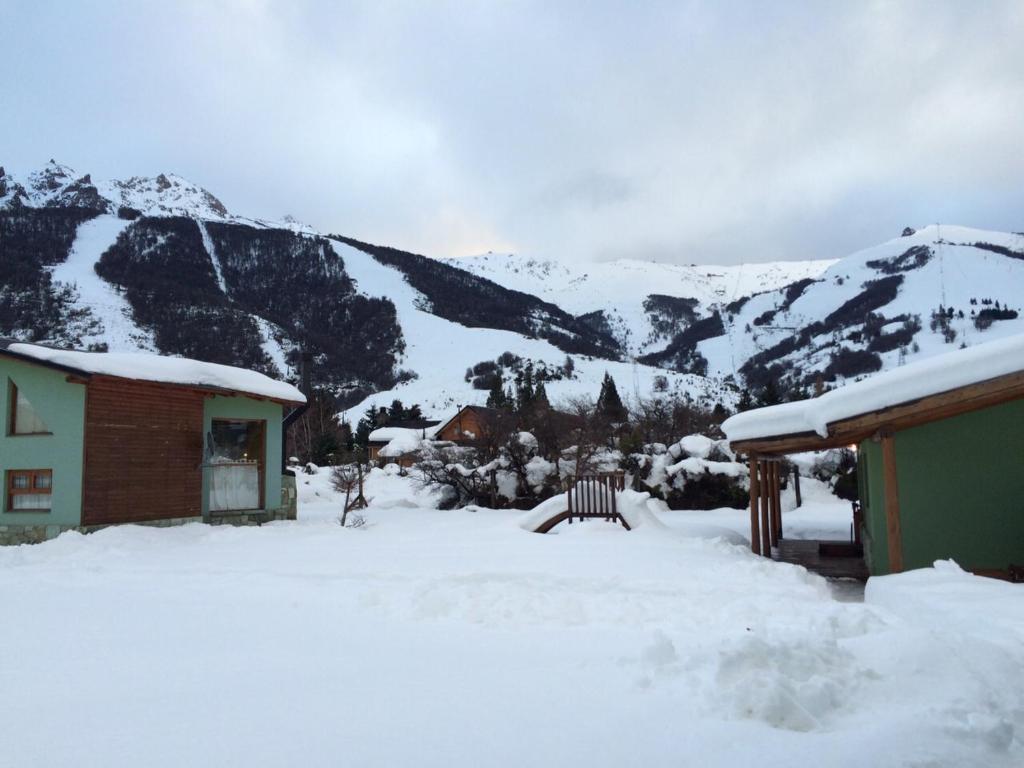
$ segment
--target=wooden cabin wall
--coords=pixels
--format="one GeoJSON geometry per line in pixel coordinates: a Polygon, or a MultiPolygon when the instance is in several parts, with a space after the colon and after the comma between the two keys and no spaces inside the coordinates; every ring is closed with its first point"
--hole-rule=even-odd
{"type": "Polygon", "coordinates": [[[478,414],[471,410],[466,410],[442,431],[436,436],[436,440],[459,442],[478,440],[485,434],[486,427],[478,414]],[[467,437],[466,433],[472,433],[472,437],[467,437]]]}
{"type": "Polygon", "coordinates": [[[82,524],[91,525],[201,516],[202,512],[202,479],[204,394],[183,388],[94,376],[87,386],[82,524]]]}

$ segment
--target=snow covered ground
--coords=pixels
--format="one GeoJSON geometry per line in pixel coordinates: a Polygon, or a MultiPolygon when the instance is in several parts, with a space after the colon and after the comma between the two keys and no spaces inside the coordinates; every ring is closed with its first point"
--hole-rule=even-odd
{"type": "Polygon", "coordinates": [[[0,591],[5,617],[0,662],[0,764],[15,766],[744,766],[865,766],[1018,766],[1024,763],[1024,587],[969,577],[950,565],[871,581],[864,603],[836,602],[823,580],[796,568],[755,557],[743,546],[686,534],[683,511],[629,533],[605,522],[563,527],[547,537],[522,531],[517,512],[430,510],[431,496],[397,475],[374,471],[366,486],[372,502],[361,528],[343,529],[334,522],[340,507],[324,473],[299,476],[300,521],[253,528],[190,526],[166,529],[125,526],[86,536],[67,534],[44,545],[0,548],[0,591]]]}

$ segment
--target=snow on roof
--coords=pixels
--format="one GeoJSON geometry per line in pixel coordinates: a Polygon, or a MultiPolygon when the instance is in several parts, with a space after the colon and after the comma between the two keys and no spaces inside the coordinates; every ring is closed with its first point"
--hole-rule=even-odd
{"type": "Polygon", "coordinates": [[[420,428],[399,427],[391,426],[380,427],[369,434],[368,440],[372,442],[390,442],[397,439],[412,436],[418,440],[424,437],[431,438],[437,433],[438,427],[442,425],[438,423],[431,426],[420,428]]]}
{"type": "Polygon", "coordinates": [[[382,448],[379,453],[382,457],[399,457],[418,450],[423,442],[421,437],[422,431],[418,430],[405,429],[403,434],[399,434],[389,441],[387,445],[382,448]]]}
{"type": "Polygon", "coordinates": [[[847,385],[812,399],[762,408],[736,414],[725,421],[722,427],[730,441],[748,440],[810,432],[827,438],[830,423],[884,409],[1001,376],[1024,371],[1024,333],[1011,337],[943,354],[878,374],[867,379],[847,385]]]}
{"type": "Polygon", "coordinates": [[[295,386],[247,369],[195,360],[142,353],[115,353],[63,350],[27,343],[14,342],[6,345],[6,349],[11,353],[36,360],[42,363],[61,366],[89,374],[98,374],[136,380],[175,384],[203,386],[235,391],[257,396],[298,403],[307,402],[305,397],[295,386]]]}

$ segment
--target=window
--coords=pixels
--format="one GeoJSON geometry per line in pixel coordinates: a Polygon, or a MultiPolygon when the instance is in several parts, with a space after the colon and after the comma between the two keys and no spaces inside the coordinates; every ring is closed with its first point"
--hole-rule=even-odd
{"type": "Polygon", "coordinates": [[[11,470],[7,472],[7,512],[49,512],[51,508],[52,470],[48,469],[39,470],[11,470]]]}
{"type": "Polygon", "coordinates": [[[49,429],[23,391],[10,380],[9,385],[10,409],[8,431],[8,435],[31,435],[50,434],[49,429]]]}
{"type": "Polygon", "coordinates": [[[225,511],[259,509],[263,507],[265,435],[265,421],[226,420],[214,419],[207,439],[208,444],[210,475],[210,489],[209,510],[214,511],[225,511]]]}

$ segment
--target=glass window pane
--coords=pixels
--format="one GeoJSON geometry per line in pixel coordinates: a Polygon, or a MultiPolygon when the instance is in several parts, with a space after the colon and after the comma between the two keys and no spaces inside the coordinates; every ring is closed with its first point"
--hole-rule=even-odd
{"type": "Polygon", "coordinates": [[[29,479],[30,479],[29,475],[23,474],[14,474],[12,478],[12,488],[17,489],[28,489],[30,486],[29,479]]]}
{"type": "Polygon", "coordinates": [[[16,395],[13,430],[13,434],[26,434],[45,433],[49,431],[46,424],[38,414],[31,403],[20,388],[14,387],[16,395]]]}
{"type": "Polygon", "coordinates": [[[50,489],[52,480],[50,474],[46,473],[40,473],[35,476],[35,483],[34,485],[36,489],[50,489]]]}
{"type": "Polygon", "coordinates": [[[263,421],[228,421],[216,420],[212,422],[211,431],[213,441],[214,459],[234,461],[258,461],[262,459],[261,453],[263,429],[264,425],[263,421]]]}

